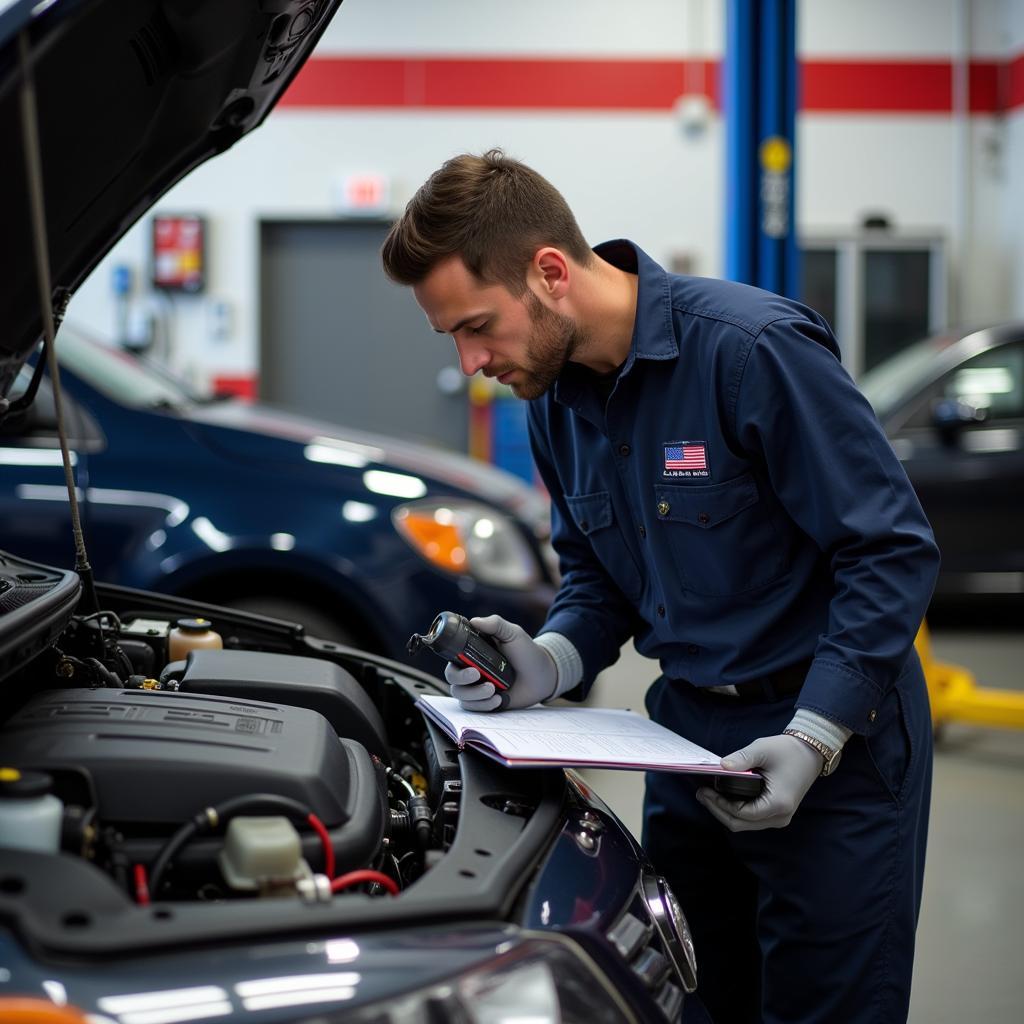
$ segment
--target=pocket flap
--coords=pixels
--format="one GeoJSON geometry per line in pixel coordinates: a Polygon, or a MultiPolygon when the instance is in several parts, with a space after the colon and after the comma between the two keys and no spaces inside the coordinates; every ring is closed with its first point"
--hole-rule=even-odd
{"type": "Polygon", "coordinates": [[[577,525],[584,534],[588,535],[596,530],[612,525],[613,519],[610,496],[608,492],[603,491],[590,494],[573,496],[566,496],[566,501],[577,525]]]}
{"type": "Polygon", "coordinates": [[[687,523],[704,528],[710,528],[728,519],[759,501],[756,482],[750,472],[740,476],[719,484],[690,486],[663,484],[655,485],[656,512],[660,520],[687,523]]]}

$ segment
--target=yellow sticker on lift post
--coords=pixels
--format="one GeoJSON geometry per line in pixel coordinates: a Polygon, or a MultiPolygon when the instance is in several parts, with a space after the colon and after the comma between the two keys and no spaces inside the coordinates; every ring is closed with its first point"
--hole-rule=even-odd
{"type": "Polygon", "coordinates": [[[765,139],[761,144],[759,150],[759,157],[761,166],[765,171],[775,174],[785,174],[789,171],[792,160],[792,149],[785,138],[778,136],[772,136],[765,139]]]}

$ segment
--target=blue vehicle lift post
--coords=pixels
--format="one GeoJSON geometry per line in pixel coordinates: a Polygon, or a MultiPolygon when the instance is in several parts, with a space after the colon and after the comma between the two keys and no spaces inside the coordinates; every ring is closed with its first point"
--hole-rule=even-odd
{"type": "Polygon", "coordinates": [[[800,298],[799,255],[795,234],[795,119],[797,103],[798,69],[796,54],[796,0],[728,0],[722,91],[726,133],[726,278],[749,283],[794,298],[800,298]]]}

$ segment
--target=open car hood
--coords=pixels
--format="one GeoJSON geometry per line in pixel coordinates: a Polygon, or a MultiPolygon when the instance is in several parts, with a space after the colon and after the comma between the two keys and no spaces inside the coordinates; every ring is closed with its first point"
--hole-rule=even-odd
{"type": "Polygon", "coordinates": [[[5,252],[3,282],[0,288],[0,397],[7,394],[21,364],[43,335],[43,323],[33,244],[21,109],[23,76],[18,51],[26,44],[35,94],[53,302],[58,318],[71,294],[121,236],[179,179],[261,123],[309,54],[342,0],[19,0],[0,2],[0,145],[6,157],[0,161],[0,234],[5,252]]]}

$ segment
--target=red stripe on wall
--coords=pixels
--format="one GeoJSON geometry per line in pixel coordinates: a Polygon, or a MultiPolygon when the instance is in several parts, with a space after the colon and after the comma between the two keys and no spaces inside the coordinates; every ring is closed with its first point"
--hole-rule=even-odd
{"type": "Polygon", "coordinates": [[[1020,54],[1005,66],[1005,92],[1003,110],[1012,110],[1024,107],[1024,54],[1020,54]]]}
{"type": "Polygon", "coordinates": [[[407,80],[413,77],[408,71],[423,62],[401,59],[355,59],[330,57],[309,59],[279,101],[278,107],[308,107],[353,108],[418,106],[416,90],[407,87],[407,80]]]}
{"type": "Polygon", "coordinates": [[[859,63],[814,61],[801,64],[802,110],[819,112],[886,112],[947,113],[952,109],[952,69],[950,63],[859,63]]]}
{"type": "MultiPolygon", "coordinates": [[[[940,62],[898,63],[892,62],[860,63],[815,61],[802,64],[803,110],[817,112],[873,112],[952,113],[954,106],[954,70],[952,64],[940,62]]],[[[1024,104],[1024,55],[1011,62],[972,60],[968,72],[969,110],[977,115],[999,113],[1024,104]]]]}
{"type": "Polygon", "coordinates": [[[982,114],[999,112],[1003,109],[1001,93],[1001,73],[1007,65],[1001,63],[974,61],[969,66],[969,105],[971,113],[982,114]]]}
{"type": "MultiPolygon", "coordinates": [[[[375,109],[391,108],[577,110],[669,110],[683,92],[694,88],[707,94],[716,108],[720,106],[718,62],[710,61],[546,59],[478,58],[365,58],[327,57],[309,59],[278,105],[288,108],[375,109]]],[[[894,62],[806,61],[801,64],[801,110],[812,113],[925,113],[950,114],[953,110],[953,66],[948,62],[894,62]]],[[[1024,54],[1009,62],[973,61],[969,68],[970,108],[974,114],[997,113],[1024,106],[1024,54]]]]}
{"type": "Polygon", "coordinates": [[[466,61],[426,76],[425,97],[427,105],[446,107],[481,104],[489,108],[508,107],[542,109],[554,106],[572,109],[662,109],[670,107],[685,90],[688,72],[716,100],[718,75],[716,62],[703,62],[689,65],[675,61],[604,61],[600,60],[530,61],[483,60],[466,61]]]}
{"type": "Polygon", "coordinates": [[[688,80],[699,84],[717,105],[718,62],[685,62],[670,60],[505,59],[430,58],[426,59],[383,58],[373,59],[331,57],[310,59],[281,100],[280,106],[349,108],[354,107],[474,108],[493,109],[659,110],[669,109],[685,88],[688,80]]]}

